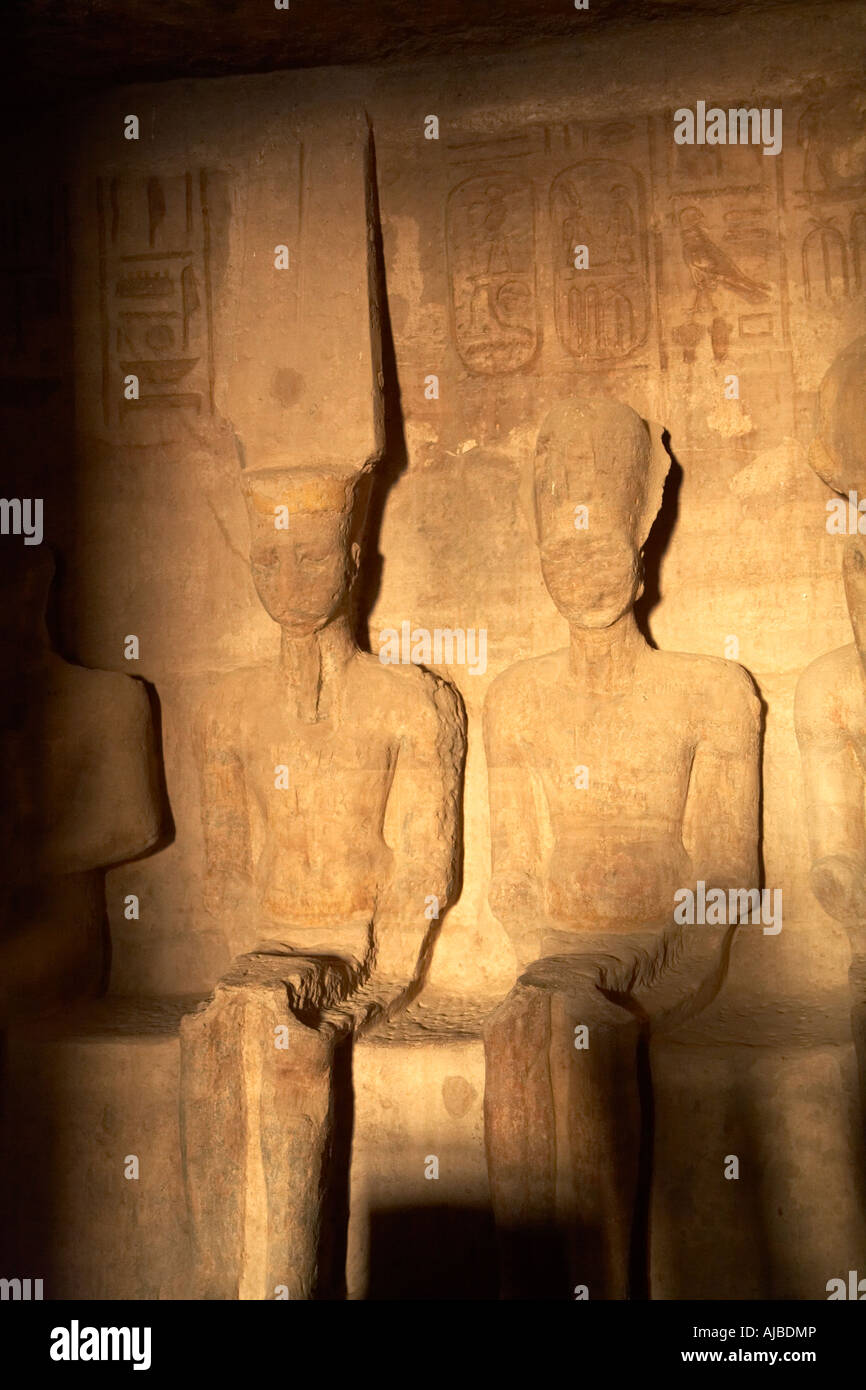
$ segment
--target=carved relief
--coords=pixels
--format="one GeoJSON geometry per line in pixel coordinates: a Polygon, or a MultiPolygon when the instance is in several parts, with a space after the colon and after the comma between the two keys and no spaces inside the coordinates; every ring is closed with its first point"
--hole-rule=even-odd
{"type": "Polygon", "coordinates": [[[627,165],[615,161],[583,160],[562,171],[551,186],[550,211],[554,249],[554,297],[556,330],[561,343],[571,355],[588,364],[625,359],[647,339],[650,308],[650,288],[646,252],[646,236],[642,192],[638,174],[627,165]],[[575,268],[575,247],[581,245],[589,249],[589,268],[575,268]]]}
{"type": "Polygon", "coordinates": [[[803,191],[812,198],[821,200],[855,196],[866,187],[866,101],[861,88],[845,88],[829,93],[823,90],[824,82],[819,82],[801,113],[797,127],[797,140],[803,151],[801,179],[803,191]]]}
{"type": "Polygon", "coordinates": [[[508,373],[524,367],[532,360],[538,345],[538,315],[536,298],[535,242],[532,186],[527,179],[506,171],[469,179],[452,189],[447,206],[447,244],[455,341],[462,360],[471,371],[484,374],[508,373]]]}
{"type": "Polygon", "coordinates": [[[814,300],[831,302],[837,298],[848,298],[850,287],[847,244],[844,236],[834,220],[828,219],[822,220],[810,219],[811,227],[803,242],[802,251],[802,273],[805,298],[808,303],[814,300]]]}
{"type": "Polygon", "coordinates": [[[119,177],[99,180],[97,191],[99,228],[100,297],[103,364],[103,404],[105,423],[116,420],[121,412],[185,409],[198,413],[213,412],[213,331],[211,289],[211,230],[209,222],[208,173],[199,171],[181,176],[119,177]],[[128,374],[139,378],[139,399],[126,399],[123,384],[128,374]]]}
{"type": "MultiPolygon", "coordinates": [[[[679,211],[678,217],[683,259],[695,290],[694,313],[715,311],[714,295],[720,290],[727,290],[737,297],[750,303],[764,303],[769,297],[768,287],[747,274],[721,244],[721,239],[715,241],[707,229],[705,215],[699,207],[687,206],[679,211]]],[[[734,234],[729,230],[726,235],[731,238],[734,234]]]]}
{"type": "Polygon", "coordinates": [[[860,91],[845,88],[827,93],[820,80],[809,94],[797,121],[797,141],[802,153],[792,201],[792,220],[799,242],[804,302],[814,308],[840,308],[864,293],[864,230],[866,219],[866,108],[860,91]]]}
{"type": "Polygon", "coordinates": [[[678,145],[672,140],[673,112],[666,112],[656,124],[656,157],[667,174],[667,212],[663,219],[662,300],[665,324],[683,362],[692,363],[704,354],[717,362],[730,358],[743,367],[752,356],[758,369],[763,371],[769,349],[788,349],[788,295],[780,227],[782,211],[777,159],[764,156],[761,145],[678,145]],[[684,308],[689,316],[686,323],[681,320],[684,308]]]}
{"type": "Polygon", "coordinates": [[[453,186],[447,205],[447,255],[454,343],[464,365],[480,376],[555,366],[559,370],[647,366],[657,345],[655,287],[650,251],[648,199],[639,170],[649,164],[649,121],[645,119],[539,124],[495,136],[462,138],[448,144],[448,168],[455,181],[470,167],[477,172],[453,186]],[[589,268],[575,268],[575,246],[589,246],[589,268]],[[536,239],[534,217],[541,216],[545,231],[536,239]]]}

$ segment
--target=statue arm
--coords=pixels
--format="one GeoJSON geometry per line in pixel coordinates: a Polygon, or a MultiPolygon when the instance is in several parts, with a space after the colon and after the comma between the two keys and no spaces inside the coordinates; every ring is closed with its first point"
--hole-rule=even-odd
{"type": "Polygon", "coordinates": [[[407,989],[425,975],[442,917],[456,896],[459,874],[462,785],[466,743],[466,720],[461,700],[451,685],[435,676],[424,672],[419,688],[406,713],[388,799],[386,822],[391,837],[392,871],[378,899],[374,919],[374,943],[368,987],[387,996],[389,1009],[401,1000],[407,989]]]}
{"type": "Polygon", "coordinates": [[[795,725],[802,761],[811,866],[810,879],[812,890],[824,910],[836,920],[854,924],[866,918],[866,828],[864,824],[864,774],[839,710],[838,689],[834,676],[819,663],[806,670],[798,685],[795,701],[795,725]]]}
{"type": "Polygon", "coordinates": [[[726,662],[721,680],[715,685],[705,713],[692,764],[683,831],[684,845],[691,859],[695,880],[703,880],[707,887],[747,889],[759,887],[758,845],[759,839],[761,708],[751,679],[741,667],[726,662]]]}
{"type": "Polygon", "coordinates": [[[49,823],[40,862],[42,873],[63,874],[116,865],[142,856],[156,845],[162,833],[162,789],[155,731],[147,689],[142,682],[123,676],[100,672],[90,697],[95,709],[96,726],[101,726],[102,743],[97,756],[85,749],[68,799],[59,808],[53,823],[49,823]]]}
{"type": "Polygon", "coordinates": [[[533,959],[538,953],[531,944],[540,934],[544,914],[542,885],[540,880],[541,844],[530,768],[526,762],[513,705],[507,690],[494,683],[488,694],[484,712],[484,740],[487,760],[491,825],[492,868],[489,895],[490,909],[512,937],[521,959],[533,959]]]}
{"type": "Polygon", "coordinates": [[[234,739],[212,708],[199,711],[194,739],[196,760],[200,777],[201,813],[205,866],[203,899],[205,907],[218,915],[238,905],[251,886],[252,868],[246,782],[242,760],[234,739]]]}

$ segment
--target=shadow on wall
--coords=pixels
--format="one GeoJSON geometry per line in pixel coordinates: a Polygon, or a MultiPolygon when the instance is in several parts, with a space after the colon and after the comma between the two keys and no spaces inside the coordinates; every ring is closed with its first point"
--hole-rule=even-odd
{"type": "MultiPolygon", "coordinates": [[[[433,1205],[375,1210],[370,1213],[370,1248],[366,1300],[494,1300],[498,1298],[497,1257],[492,1212],[485,1208],[433,1205]]],[[[548,1293],[540,1292],[539,1297],[549,1297],[548,1293]]]]}
{"type": "Polygon", "coordinates": [[[375,145],[371,128],[367,152],[369,204],[368,212],[372,226],[371,247],[371,297],[378,306],[381,358],[384,447],[382,457],[373,470],[372,487],[367,510],[362,564],[355,587],[356,623],[356,639],[362,650],[369,651],[369,618],[381,589],[385,560],[380,550],[381,527],[388,495],[409,464],[393,333],[390,314],[377,182],[375,145]]]}
{"type": "Polygon", "coordinates": [[[639,629],[646,640],[652,647],[657,647],[651,635],[649,619],[653,610],[660,602],[662,596],[660,577],[662,559],[670,543],[677,524],[679,512],[679,497],[683,479],[683,470],[672,449],[669,431],[664,430],[662,438],[664,446],[672,460],[665,484],[660,508],[644,547],[644,592],[634,605],[635,618],[639,629]]]}
{"type": "MultiPolygon", "coordinates": [[[[152,853],[171,838],[155,693],[141,680],[75,665],[59,639],[55,608],[64,573],[64,550],[73,540],[77,490],[65,191],[61,147],[51,121],[29,112],[4,153],[8,187],[0,211],[0,414],[7,451],[4,482],[4,523],[0,543],[0,750],[3,782],[0,815],[0,1009],[4,1064],[0,1119],[4,1122],[2,1252],[4,1268],[26,1274],[34,1249],[50,1250],[43,1238],[65,1180],[52,1134],[38,1152],[38,1164],[21,1165],[31,1139],[9,1124],[8,1032],[22,1015],[32,1017],[104,993],[108,982],[110,950],[104,888],[105,868],[152,853]],[[4,1179],[17,1169],[18,1183],[4,1179]]],[[[60,1103],[49,1078],[28,1076],[28,1111],[36,1128],[60,1103]]]]}

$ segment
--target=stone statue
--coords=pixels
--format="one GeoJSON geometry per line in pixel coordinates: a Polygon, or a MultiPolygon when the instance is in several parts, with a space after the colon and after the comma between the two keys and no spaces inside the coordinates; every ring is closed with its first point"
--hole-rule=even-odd
{"type": "Polygon", "coordinates": [[[101,870],[141,856],[156,846],[163,830],[164,796],[149,697],[144,684],[123,674],[88,669],[67,662],[53,650],[44,618],[55,565],[48,549],[41,547],[26,551],[5,549],[0,559],[0,749],[5,787],[0,818],[3,864],[0,886],[0,1011],[101,992],[107,982],[109,956],[101,870]]]}
{"type": "Polygon", "coordinates": [[[463,708],[451,685],[417,667],[389,667],[359,648],[353,636],[352,600],[371,476],[329,467],[248,471],[243,480],[250,521],[252,574],[261,602],[282,631],[280,657],[272,666],[235,672],[219,683],[198,745],[210,898],[226,920],[233,951],[242,951],[203,1011],[187,1017],[182,1027],[183,1119],[187,1179],[206,1298],[308,1298],[327,1295],[341,1279],[339,1185],[348,1083],[348,1045],[357,1031],[400,1009],[422,982],[442,916],[456,892],[465,726],[463,708]]]}
{"type": "Polygon", "coordinates": [[[803,766],[806,811],[811,863],[810,880],[815,897],[827,914],[845,925],[852,949],[850,972],[853,1000],[853,1023],[863,1086],[866,1095],[866,900],[866,814],[864,810],[864,770],[866,758],[866,535],[861,534],[858,499],[866,495],[866,409],[863,392],[866,381],[866,337],[861,337],[837,357],[823,379],[819,394],[819,429],[810,450],[810,464],[826,483],[846,496],[840,508],[855,519],[843,549],[842,574],[854,642],[817,659],[800,675],[795,698],[795,725],[803,766]]]}
{"type": "Polygon", "coordinates": [[[643,547],[659,508],[670,461],[658,435],[631,409],[619,403],[576,400],[555,406],[540,429],[535,460],[535,515],[544,581],[571,633],[566,649],[519,663],[496,678],[487,695],[484,720],[492,822],[491,908],[512,937],[521,972],[513,990],[486,1022],[485,1137],[506,1297],[636,1297],[647,1266],[646,1235],[638,1210],[645,1201],[648,1030],[674,1024],[704,1008],[722,986],[736,923],[678,926],[674,905],[679,889],[748,889],[758,884],[759,702],[746,671],[725,659],[656,651],[639,632],[633,607],[643,588],[643,547]]]}

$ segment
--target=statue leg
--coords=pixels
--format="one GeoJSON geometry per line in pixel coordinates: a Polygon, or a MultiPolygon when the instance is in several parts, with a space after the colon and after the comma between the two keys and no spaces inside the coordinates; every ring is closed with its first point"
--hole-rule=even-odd
{"type": "Polygon", "coordinates": [[[307,1027],[289,1008],[289,992],[282,977],[288,962],[247,956],[220,983],[206,1009],[183,1019],[181,1030],[181,1099],[185,1173],[204,1298],[226,1299],[311,1299],[319,1291],[321,1234],[334,1148],[335,1112],[335,1053],[346,1044],[331,1028],[307,1027]]]}
{"type": "Polygon", "coordinates": [[[860,1106],[860,1123],[859,1128],[861,1153],[866,1155],[866,955],[859,940],[854,943],[855,948],[849,969],[849,982],[851,994],[851,1021],[858,1075],[860,1106]]]}
{"type": "Polygon", "coordinates": [[[485,1025],[485,1130],[492,1199],[501,1249],[504,1298],[574,1298],[577,1286],[585,1286],[591,1299],[623,1299],[629,1296],[630,1253],[641,1156],[642,1108],[639,1084],[638,1052],[645,1026],[638,1014],[608,999],[599,986],[611,963],[608,956],[588,955],[547,959],[530,966],[485,1025]]]}
{"type": "Polygon", "coordinates": [[[205,1010],[182,1019],[180,1030],[181,1068],[180,1095],[180,1123],[184,1175],[193,1236],[197,1285],[195,1297],[228,1301],[238,1297],[243,1245],[245,1138],[245,1102],[242,1048],[237,1044],[242,1031],[243,1002],[233,994],[225,994],[219,988],[205,1010]]]}

